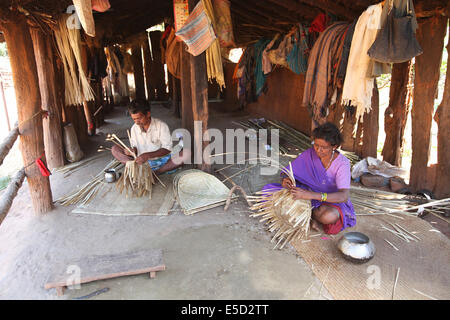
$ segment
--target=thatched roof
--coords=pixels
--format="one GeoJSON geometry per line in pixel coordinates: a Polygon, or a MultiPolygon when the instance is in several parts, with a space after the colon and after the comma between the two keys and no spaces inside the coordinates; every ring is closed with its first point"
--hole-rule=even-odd
{"type": "MultiPolygon", "coordinates": [[[[244,44],[261,36],[269,37],[278,32],[287,32],[294,23],[301,22],[308,25],[321,11],[331,13],[341,20],[351,21],[358,17],[368,6],[381,2],[379,0],[248,0],[230,0],[235,38],[238,44],[244,44]]],[[[111,9],[103,13],[94,13],[97,28],[105,30],[105,40],[121,42],[128,37],[140,32],[151,26],[173,18],[173,0],[110,0],[111,9]]],[[[23,12],[28,13],[34,18],[40,20],[56,19],[60,14],[65,13],[68,7],[72,4],[72,0],[0,0],[0,9],[7,10],[11,8],[17,8],[23,12]]],[[[448,0],[414,0],[417,17],[424,17],[444,13],[448,0]]]]}

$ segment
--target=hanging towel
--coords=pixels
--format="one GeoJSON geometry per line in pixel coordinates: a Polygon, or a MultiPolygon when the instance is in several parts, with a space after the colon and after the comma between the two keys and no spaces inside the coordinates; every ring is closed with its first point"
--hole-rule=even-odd
{"type": "Polygon", "coordinates": [[[188,47],[188,52],[194,56],[197,56],[205,51],[209,48],[216,38],[215,34],[210,21],[207,15],[202,1],[199,1],[192,12],[191,12],[184,25],[181,29],[176,32],[176,35],[184,41],[188,47]]]}
{"type": "Polygon", "coordinates": [[[380,28],[380,19],[382,11],[382,4],[380,4],[370,6],[362,13],[357,22],[352,40],[343,89],[342,98],[342,104],[356,106],[356,121],[363,119],[363,113],[371,111],[371,101],[374,83],[373,77],[367,77],[367,72],[370,62],[370,58],[367,53],[368,49],[373,43],[380,28]]]}

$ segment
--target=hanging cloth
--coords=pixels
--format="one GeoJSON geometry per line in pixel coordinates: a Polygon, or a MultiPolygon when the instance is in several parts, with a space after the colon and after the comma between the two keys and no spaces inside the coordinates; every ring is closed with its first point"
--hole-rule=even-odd
{"type": "Polygon", "coordinates": [[[91,0],[73,0],[73,3],[75,7],[76,12],[80,20],[82,26],[86,34],[92,37],[95,37],[95,25],[92,10],[92,5],[91,0]]]}
{"type": "Polygon", "coordinates": [[[165,51],[165,59],[167,66],[168,71],[176,78],[179,79],[181,78],[181,52],[182,48],[181,46],[182,42],[178,41],[176,37],[174,28],[171,28],[170,32],[167,38],[167,48],[165,51]]]}
{"type": "Polygon", "coordinates": [[[333,78],[336,72],[336,68],[334,59],[336,59],[335,55],[341,43],[343,44],[343,35],[349,25],[345,22],[336,22],[322,32],[311,50],[308,61],[308,67],[305,78],[305,82],[303,98],[303,106],[308,108],[313,119],[318,124],[322,124],[326,118],[328,111],[328,107],[335,90],[333,78]]]}
{"type": "Polygon", "coordinates": [[[108,0],[92,0],[92,9],[98,12],[104,12],[108,10],[111,6],[108,0]]]}
{"type": "Polygon", "coordinates": [[[342,98],[342,104],[356,106],[356,121],[362,120],[363,113],[371,111],[371,101],[374,83],[373,77],[367,77],[367,72],[370,61],[367,51],[374,41],[380,28],[380,18],[382,11],[382,4],[369,6],[360,16],[356,25],[352,40],[343,89],[342,98]]]}
{"type": "Polygon", "coordinates": [[[176,32],[176,35],[182,39],[186,44],[188,48],[188,52],[194,56],[198,56],[209,48],[216,38],[215,34],[210,21],[206,13],[203,1],[200,1],[195,7],[187,19],[186,22],[182,28],[176,32]]]}
{"type": "Polygon", "coordinates": [[[213,22],[213,26],[216,31],[217,37],[219,38],[220,46],[223,47],[235,47],[234,40],[232,22],[230,8],[230,0],[213,0],[213,4],[214,14],[216,19],[216,23],[213,22]]]}

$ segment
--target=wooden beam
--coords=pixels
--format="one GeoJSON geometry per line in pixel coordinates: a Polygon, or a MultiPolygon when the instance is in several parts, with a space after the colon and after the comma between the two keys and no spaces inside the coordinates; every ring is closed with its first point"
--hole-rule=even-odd
{"type": "MultiPolygon", "coordinates": [[[[448,144],[450,140],[450,67],[447,63],[446,79],[442,101],[435,114],[434,118],[438,125],[438,162],[436,170],[436,181],[433,193],[438,198],[446,198],[450,197],[450,149],[448,144]]],[[[447,44],[447,52],[450,52],[450,39],[447,44]]],[[[450,26],[449,31],[450,33],[450,26]]]]}
{"type": "Polygon", "coordinates": [[[12,130],[10,130],[7,136],[4,140],[0,145],[0,165],[4,163],[3,162],[5,158],[6,157],[13,146],[16,140],[19,135],[19,130],[17,124],[16,125],[12,130]]]}
{"type": "Polygon", "coordinates": [[[41,157],[44,152],[44,147],[42,123],[41,100],[39,89],[39,81],[36,66],[32,40],[29,31],[25,16],[21,15],[14,15],[14,17],[2,25],[6,40],[10,59],[16,96],[20,137],[20,147],[28,183],[32,202],[35,213],[39,214],[52,210],[52,194],[48,177],[43,177],[39,169],[35,164],[35,160],[41,157]]]}
{"type": "Polygon", "coordinates": [[[25,171],[22,167],[21,171],[20,169],[11,180],[6,190],[2,195],[0,202],[0,224],[7,214],[12,204],[14,199],[16,196],[18,191],[22,185],[25,178],[25,171]]]}
{"type": "MultiPolygon", "coordinates": [[[[189,54],[186,50],[186,46],[183,42],[180,47],[181,63],[181,76],[180,80],[181,84],[181,109],[182,127],[186,129],[190,132],[192,138],[194,133],[193,120],[192,96],[191,83],[189,54]]],[[[190,141],[192,147],[193,140],[190,141]]]]}
{"type": "Polygon", "coordinates": [[[342,5],[338,4],[334,1],[324,0],[301,0],[301,2],[313,7],[319,8],[325,12],[329,12],[339,17],[343,17],[350,21],[358,17],[360,14],[359,12],[355,11],[349,7],[346,7],[342,5]]]}
{"type": "Polygon", "coordinates": [[[146,100],[145,91],[145,86],[143,68],[142,62],[141,45],[139,44],[133,44],[131,49],[132,53],[131,59],[132,61],[135,86],[135,100],[146,100]]]}
{"type": "Polygon", "coordinates": [[[417,191],[426,187],[427,169],[429,159],[432,118],[434,110],[434,102],[439,78],[441,61],[444,43],[445,34],[447,23],[447,18],[442,16],[436,16],[428,19],[419,20],[419,27],[416,34],[417,39],[423,49],[423,53],[415,58],[415,67],[414,98],[412,110],[412,156],[410,176],[410,185],[413,190],[417,191]]]}
{"type": "Polygon", "coordinates": [[[63,137],[61,123],[61,106],[57,98],[56,74],[54,67],[54,56],[50,36],[43,33],[41,29],[37,28],[30,28],[30,32],[33,43],[39,82],[42,109],[48,111],[48,117],[43,118],[43,128],[45,152],[47,165],[50,169],[58,168],[64,165],[64,154],[63,137]]]}
{"type": "Polygon", "coordinates": [[[397,166],[401,166],[402,151],[404,144],[404,134],[407,118],[409,112],[408,99],[408,87],[410,78],[411,62],[406,62],[393,65],[389,96],[389,105],[384,114],[384,129],[386,136],[382,152],[383,160],[393,165],[397,166]]]}
{"type": "Polygon", "coordinates": [[[276,5],[283,7],[286,11],[290,12],[294,12],[300,14],[304,16],[311,17],[315,16],[321,12],[322,11],[317,8],[302,4],[299,2],[292,0],[267,0],[270,2],[276,5]]]}
{"type": "Polygon", "coordinates": [[[142,46],[143,53],[144,69],[145,82],[147,94],[147,99],[148,101],[155,100],[155,97],[154,90],[151,84],[151,67],[152,61],[151,54],[147,32],[145,32],[146,37],[143,39],[142,46]]]}
{"type": "Polygon", "coordinates": [[[153,56],[151,68],[151,80],[153,89],[156,90],[156,94],[155,99],[162,101],[167,100],[167,96],[165,78],[165,73],[164,66],[162,62],[162,54],[160,45],[160,41],[162,36],[162,32],[158,31],[154,31],[150,32],[150,38],[153,56]]]}
{"type": "MultiPolygon", "coordinates": [[[[206,52],[204,52],[197,56],[190,55],[190,66],[191,84],[192,100],[193,120],[201,122],[201,127],[196,127],[194,124],[194,160],[201,161],[201,165],[197,164],[201,170],[209,172],[211,169],[211,165],[204,162],[203,159],[203,151],[209,141],[204,141],[203,136],[206,132],[208,128],[208,86],[207,75],[206,56],[206,52]]],[[[188,0],[189,7],[189,11],[192,11],[198,1],[196,0],[188,0]]]]}
{"type": "Polygon", "coordinates": [[[361,153],[363,159],[369,156],[376,158],[377,156],[377,151],[379,128],[379,91],[377,85],[376,79],[374,79],[374,84],[372,97],[371,104],[371,109],[369,113],[364,114],[362,146],[362,150],[361,153]]]}

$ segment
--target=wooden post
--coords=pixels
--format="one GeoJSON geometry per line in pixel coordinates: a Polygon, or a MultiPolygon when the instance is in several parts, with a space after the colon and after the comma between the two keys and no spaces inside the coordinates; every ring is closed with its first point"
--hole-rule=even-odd
{"type": "Polygon", "coordinates": [[[29,31],[25,16],[11,13],[7,21],[2,23],[2,28],[8,48],[16,96],[20,137],[20,146],[27,179],[34,211],[38,214],[52,210],[52,194],[50,186],[49,178],[42,175],[38,167],[34,164],[36,159],[40,158],[44,152],[43,130],[42,126],[41,99],[39,89],[39,81],[37,72],[32,40],[29,31]]]}
{"type": "MultiPolygon", "coordinates": [[[[203,159],[203,151],[208,142],[209,141],[203,141],[203,135],[208,128],[208,84],[207,77],[206,56],[206,52],[204,52],[197,56],[190,55],[191,79],[192,98],[193,120],[196,121],[201,121],[201,133],[198,129],[194,131],[194,161],[196,157],[199,162],[201,158],[202,165],[197,165],[204,171],[211,171],[211,165],[204,162],[203,159]]],[[[198,1],[194,0],[189,0],[188,2],[190,12],[198,1]]]]}
{"type": "Polygon", "coordinates": [[[379,93],[376,81],[374,78],[374,85],[371,103],[371,111],[364,114],[363,123],[362,151],[361,152],[362,158],[365,158],[369,156],[376,158],[377,156],[377,149],[379,129],[379,93]]]}
{"type": "Polygon", "coordinates": [[[191,137],[193,137],[194,130],[193,121],[192,94],[191,87],[190,64],[189,59],[189,54],[186,50],[186,46],[183,42],[183,44],[180,48],[181,60],[181,109],[182,127],[186,129],[191,133],[191,137]]]}
{"type": "Polygon", "coordinates": [[[181,118],[181,114],[179,98],[180,92],[180,80],[173,76],[171,77],[172,83],[172,101],[173,109],[174,113],[177,118],[181,118]]]}
{"type": "Polygon", "coordinates": [[[344,106],[344,119],[342,129],[343,142],[342,146],[342,150],[349,151],[354,151],[355,139],[353,133],[356,123],[356,108],[344,106]]]}
{"type": "Polygon", "coordinates": [[[159,101],[165,101],[167,98],[165,79],[165,75],[164,66],[162,63],[162,55],[160,45],[160,41],[162,34],[160,31],[151,31],[150,35],[153,57],[151,68],[152,72],[151,77],[152,86],[155,91],[156,88],[156,94],[155,99],[159,101]]]}
{"type": "Polygon", "coordinates": [[[423,53],[415,58],[415,69],[414,98],[412,110],[412,158],[410,176],[410,183],[411,189],[416,191],[425,188],[427,179],[427,168],[430,150],[430,143],[432,119],[434,108],[434,103],[440,72],[440,67],[444,43],[445,34],[447,23],[447,18],[442,16],[434,16],[427,19],[419,20],[419,27],[417,30],[417,39],[423,49],[423,53]]]}
{"type": "MultiPolygon", "coordinates": [[[[442,101],[435,114],[434,118],[438,125],[438,162],[436,170],[436,181],[434,189],[434,195],[438,198],[446,198],[450,197],[450,187],[449,183],[450,179],[450,150],[449,146],[450,136],[450,67],[447,62],[446,81],[442,101]]],[[[450,52],[450,38],[447,44],[447,52],[450,52]]]]}
{"type": "Polygon", "coordinates": [[[60,167],[64,165],[64,151],[62,135],[61,118],[60,111],[61,107],[57,98],[56,74],[54,68],[53,53],[50,41],[49,35],[44,34],[40,28],[31,27],[30,32],[33,43],[39,82],[42,109],[48,111],[48,117],[43,119],[43,130],[45,151],[47,166],[51,169],[60,167]]]}
{"type": "Polygon", "coordinates": [[[143,68],[142,59],[141,49],[141,45],[139,44],[133,44],[132,49],[132,60],[134,72],[135,89],[135,93],[136,99],[144,100],[146,99],[145,92],[145,88],[143,68]]]}
{"type": "Polygon", "coordinates": [[[389,98],[389,105],[384,114],[384,129],[386,136],[382,152],[383,160],[389,163],[397,166],[401,166],[401,156],[404,143],[404,134],[409,108],[407,103],[408,93],[409,76],[411,68],[411,61],[393,65],[390,89],[389,98]]]}
{"type": "Polygon", "coordinates": [[[145,82],[147,94],[147,100],[150,101],[154,100],[155,96],[154,92],[154,88],[152,88],[151,81],[151,67],[152,61],[150,48],[147,33],[145,33],[145,37],[143,40],[142,46],[143,50],[144,69],[145,77],[145,82]]]}

